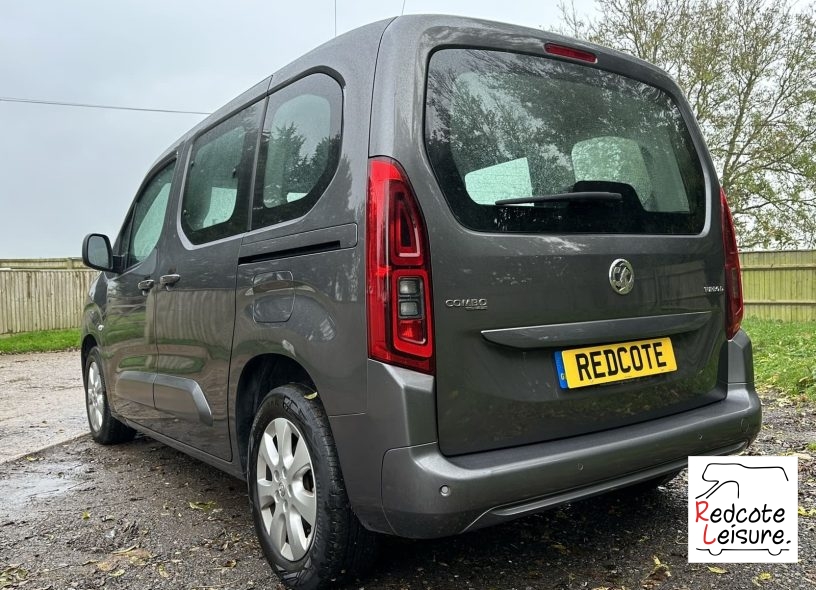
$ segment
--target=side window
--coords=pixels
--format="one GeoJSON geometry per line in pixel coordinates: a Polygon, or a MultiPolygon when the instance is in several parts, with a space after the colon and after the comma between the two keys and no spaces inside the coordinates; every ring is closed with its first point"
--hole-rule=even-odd
{"type": "Polygon", "coordinates": [[[151,179],[137,199],[131,214],[131,218],[123,235],[124,239],[123,248],[126,259],[125,266],[128,268],[144,260],[152,251],[158,243],[164,222],[175,166],[175,161],[165,167],[151,179]]]}
{"type": "Polygon", "coordinates": [[[253,203],[252,229],[264,227],[302,216],[316,203],[334,174],[339,159],[342,105],[342,91],[337,82],[325,74],[314,74],[300,80],[274,93],[270,98],[263,128],[253,203]]]}
{"type": "Polygon", "coordinates": [[[185,234],[192,243],[199,244],[231,236],[246,231],[248,218],[249,186],[262,104],[256,103],[204,133],[194,140],[182,202],[181,226],[185,234]]]}

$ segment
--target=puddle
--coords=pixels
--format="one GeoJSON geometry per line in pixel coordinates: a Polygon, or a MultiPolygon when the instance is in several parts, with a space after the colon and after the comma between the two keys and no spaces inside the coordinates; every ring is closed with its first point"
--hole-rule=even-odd
{"type": "Polygon", "coordinates": [[[82,464],[78,462],[59,462],[35,461],[28,463],[19,463],[6,473],[0,482],[0,521],[18,516],[26,505],[45,499],[56,497],[67,492],[81,483],[80,475],[82,464]]]}

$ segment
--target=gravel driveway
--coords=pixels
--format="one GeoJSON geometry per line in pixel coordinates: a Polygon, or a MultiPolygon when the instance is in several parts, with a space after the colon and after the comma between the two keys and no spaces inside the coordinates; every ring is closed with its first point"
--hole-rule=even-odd
{"type": "MultiPolygon", "coordinates": [[[[278,588],[278,582],[260,555],[249,515],[244,483],[145,437],[117,447],[98,447],[86,435],[0,465],[0,588],[50,589],[121,588],[133,589],[278,588]]],[[[725,565],[717,574],[705,565],[686,563],[686,483],[682,476],[664,488],[636,499],[625,491],[571,505],[507,524],[457,537],[427,542],[384,539],[379,560],[371,575],[348,587],[371,589],[628,589],[816,589],[816,517],[799,517],[800,563],[725,565]]],[[[807,444],[816,441],[816,413],[812,406],[801,408],[776,398],[765,399],[765,426],[752,452],[766,454],[800,453],[799,502],[805,508],[816,508],[816,461],[808,458],[807,444]]],[[[79,382],[79,368],[73,355],[36,355],[34,365],[48,366],[53,358],[59,369],[43,369],[29,395],[40,399],[79,382]]],[[[51,413],[49,430],[69,432],[75,416],[63,424],[51,413]]],[[[20,435],[9,431],[9,425],[26,423],[2,418],[3,437],[20,435]]],[[[16,362],[13,357],[0,357],[0,375],[16,362]]],[[[10,381],[3,377],[0,398],[5,399],[10,381]]],[[[32,371],[26,356],[17,359],[32,371]]],[[[80,390],[79,414],[84,427],[80,390]]],[[[67,402],[54,407],[73,407],[67,402]]]]}
{"type": "Polygon", "coordinates": [[[79,353],[75,351],[54,353],[15,355],[0,355],[0,463],[33,451],[74,438],[87,431],[79,353]]]}

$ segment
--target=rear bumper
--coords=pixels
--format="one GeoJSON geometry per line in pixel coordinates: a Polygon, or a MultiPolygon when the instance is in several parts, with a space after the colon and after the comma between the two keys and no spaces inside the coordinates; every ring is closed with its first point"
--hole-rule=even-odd
{"type": "Polygon", "coordinates": [[[752,441],[759,429],[761,408],[756,394],[745,387],[733,386],[724,401],[678,415],[628,427],[552,442],[452,458],[443,457],[435,444],[389,450],[385,456],[383,470],[383,508],[393,530],[398,535],[418,538],[444,536],[478,528],[614,489],[684,468],[689,455],[728,454],[739,452],[752,441]],[[449,492],[445,497],[439,490],[447,485],[449,492]]]}
{"type": "Polygon", "coordinates": [[[453,457],[443,456],[434,441],[389,449],[383,453],[379,477],[381,494],[379,506],[371,506],[372,494],[368,496],[369,502],[355,503],[352,484],[348,488],[355,508],[369,527],[407,537],[426,538],[441,537],[479,528],[656,477],[684,468],[689,455],[733,454],[747,447],[760,431],[761,405],[754,389],[750,340],[743,332],[728,344],[727,396],[724,400],[690,411],[638,424],[555,441],[453,457]]]}

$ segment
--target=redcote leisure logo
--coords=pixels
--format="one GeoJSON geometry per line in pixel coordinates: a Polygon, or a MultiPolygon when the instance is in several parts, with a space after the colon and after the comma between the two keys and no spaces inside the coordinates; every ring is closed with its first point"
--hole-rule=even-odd
{"type": "Polygon", "coordinates": [[[689,562],[706,563],[747,563],[796,562],[798,558],[797,499],[798,479],[797,457],[755,456],[722,457],[696,456],[689,458],[689,517],[688,556],[689,562]]]}

